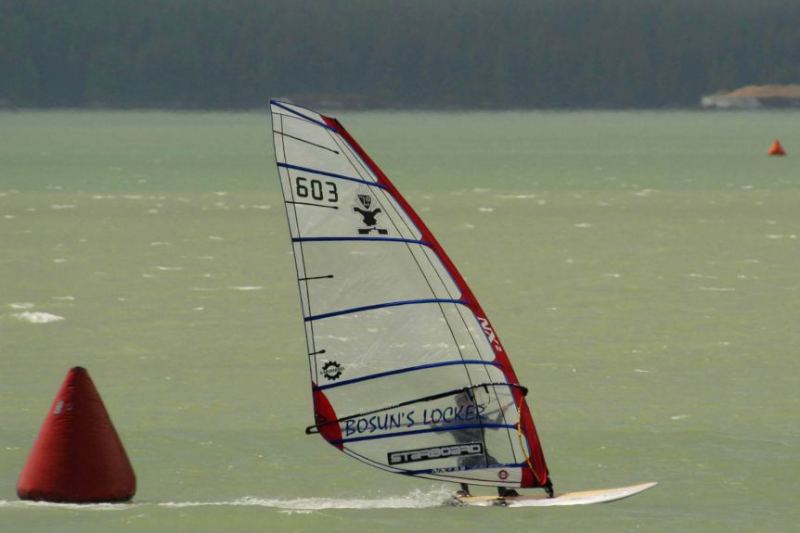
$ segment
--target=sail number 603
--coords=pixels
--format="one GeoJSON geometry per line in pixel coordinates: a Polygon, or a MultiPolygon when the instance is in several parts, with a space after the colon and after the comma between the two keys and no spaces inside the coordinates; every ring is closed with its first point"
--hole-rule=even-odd
{"type": "Polygon", "coordinates": [[[338,200],[338,192],[336,184],[331,181],[322,181],[317,179],[298,176],[295,181],[296,187],[295,191],[298,198],[312,198],[313,200],[322,201],[324,200],[331,203],[336,203],[338,200]]]}

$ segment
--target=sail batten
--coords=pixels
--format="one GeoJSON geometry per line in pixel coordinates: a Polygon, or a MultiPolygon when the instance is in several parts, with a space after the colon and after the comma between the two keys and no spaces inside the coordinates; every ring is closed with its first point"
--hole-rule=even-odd
{"type": "Polygon", "coordinates": [[[458,365],[485,365],[496,366],[497,364],[493,361],[458,359],[408,367],[372,374],[348,380],[318,386],[319,391],[342,386],[347,386],[361,382],[395,375],[440,367],[458,365]]]}
{"type": "Polygon", "coordinates": [[[384,189],[386,185],[362,179],[317,169],[295,165],[285,164],[278,163],[279,167],[297,171],[306,172],[322,176],[354,182],[364,185],[384,189]]]}
{"type": "Polygon", "coordinates": [[[443,299],[419,299],[417,300],[392,301],[346,309],[343,309],[322,314],[304,317],[304,320],[310,322],[342,315],[352,314],[380,309],[405,305],[415,305],[437,303],[466,304],[463,300],[443,299]]]}
{"type": "Polygon", "coordinates": [[[339,439],[331,443],[333,444],[340,444],[390,438],[405,437],[430,433],[447,433],[455,431],[492,429],[503,429],[512,430],[517,427],[513,425],[493,423],[484,423],[480,424],[470,424],[449,426],[445,428],[427,428],[416,430],[411,430],[394,433],[388,433],[376,435],[371,435],[339,439]]]}
{"type": "Polygon", "coordinates": [[[411,244],[416,244],[424,246],[430,246],[430,243],[421,240],[401,238],[391,237],[326,237],[302,237],[292,238],[292,242],[319,242],[342,241],[367,241],[390,242],[406,243],[411,244]]]}
{"type": "Polygon", "coordinates": [[[291,106],[285,103],[280,102],[275,100],[271,100],[271,104],[273,108],[277,108],[290,113],[293,115],[301,118],[324,128],[333,129],[328,125],[324,121],[318,120],[299,111],[296,106],[291,106]]]}
{"type": "Polygon", "coordinates": [[[354,458],[387,471],[432,479],[507,486],[544,486],[548,481],[547,467],[524,393],[501,342],[480,304],[436,238],[391,181],[337,120],[289,103],[272,101],[272,118],[278,175],[285,202],[305,327],[315,419],[313,427],[329,443],[354,458]]]}

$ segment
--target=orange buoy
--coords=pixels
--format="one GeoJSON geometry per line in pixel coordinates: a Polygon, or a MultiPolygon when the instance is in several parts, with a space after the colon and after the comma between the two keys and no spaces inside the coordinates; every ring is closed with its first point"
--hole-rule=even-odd
{"type": "Polygon", "coordinates": [[[135,474],[123,446],[99,395],[86,369],[77,366],[69,371],[50,408],[18,481],[17,492],[20,499],[76,503],[116,502],[126,501],[133,497],[136,487],[135,474]]]}
{"type": "Polygon", "coordinates": [[[779,140],[775,139],[768,151],[768,155],[773,156],[782,156],[787,155],[783,148],[779,140]]]}

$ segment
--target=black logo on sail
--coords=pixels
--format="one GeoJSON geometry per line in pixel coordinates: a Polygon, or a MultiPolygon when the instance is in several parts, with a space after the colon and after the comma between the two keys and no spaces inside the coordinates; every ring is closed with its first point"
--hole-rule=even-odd
{"type": "Polygon", "coordinates": [[[358,194],[357,196],[361,206],[354,207],[353,210],[361,215],[362,219],[363,228],[358,228],[358,233],[362,235],[367,235],[374,231],[380,235],[385,235],[389,233],[386,229],[377,227],[377,215],[382,212],[380,208],[370,209],[372,202],[372,197],[367,194],[358,194]]]}
{"type": "Polygon", "coordinates": [[[339,378],[342,374],[343,370],[342,365],[335,361],[328,361],[323,365],[322,369],[322,373],[327,380],[333,381],[339,378]]]}
{"type": "Polygon", "coordinates": [[[458,444],[402,451],[390,452],[387,454],[388,464],[392,465],[431,460],[474,455],[480,455],[484,453],[484,447],[482,443],[478,442],[472,442],[470,443],[458,444]]]}

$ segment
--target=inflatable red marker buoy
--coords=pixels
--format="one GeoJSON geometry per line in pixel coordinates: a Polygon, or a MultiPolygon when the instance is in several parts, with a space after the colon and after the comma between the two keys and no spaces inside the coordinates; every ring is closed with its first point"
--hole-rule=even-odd
{"type": "Polygon", "coordinates": [[[135,474],[123,446],[100,397],[86,369],[76,366],[69,371],[51,406],[18,481],[17,492],[20,499],[70,503],[120,502],[132,499],[136,489],[135,474]]]}
{"type": "Polygon", "coordinates": [[[768,155],[773,156],[782,156],[787,155],[783,148],[779,140],[776,139],[773,143],[768,151],[768,155]]]}

